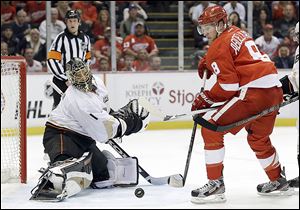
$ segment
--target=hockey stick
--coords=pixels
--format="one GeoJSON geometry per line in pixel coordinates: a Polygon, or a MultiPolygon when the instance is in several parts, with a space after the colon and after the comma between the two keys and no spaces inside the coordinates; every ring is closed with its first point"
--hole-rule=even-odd
{"type": "Polygon", "coordinates": [[[192,111],[186,113],[173,115],[168,115],[164,113],[155,106],[150,103],[146,98],[142,97],[141,96],[138,100],[139,104],[143,107],[153,115],[158,117],[162,119],[164,121],[168,121],[178,119],[187,116],[203,113],[207,113],[206,112],[215,110],[220,107],[221,107],[221,105],[212,107],[205,109],[198,110],[192,111]]]}
{"type": "MultiPolygon", "coordinates": [[[[154,185],[159,185],[170,184],[171,186],[178,187],[183,187],[182,176],[181,174],[176,174],[168,176],[160,177],[154,177],[150,176],[148,172],[143,169],[140,165],[138,165],[139,171],[140,174],[150,183],[154,185]],[[169,181],[170,179],[175,180],[176,183],[169,183],[169,181]]],[[[107,143],[117,152],[124,158],[130,157],[114,140],[110,139],[109,139],[107,143]]]]}
{"type": "Polygon", "coordinates": [[[208,129],[213,131],[222,132],[227,131],[233,128],[247,123],[253,120],[261,117],[265,115],[281,108],[298,100],[299,100],[299,96],[295,96],[297,97],[292,98],[287,101],[285,101],[280,104],[276,105],[264,110],[261,112],[248,118],[241,120],[227,125],[221,126],[223,125],[216,125],[211,123],[200,116],[198,115],[194,116],[194,118],[193,118],[195,122],[208,129]]]}
{"type": "MultiPolygon", "coordinates": [[[[176,180],[172,183],[169,184],[174,187],[183,186],[182,175],[178,174],[173,175],[169,176],[161,177],[156,178],[151,176],[139,165],[139,173],[150,183],[154,185],[161,185],[168,184],[171,177],[172,177],[172,180],[176,180]]],[[[114,150],[118,152],[122,157],[130,157],[114,140],[110,139],[109,139],[107,143],[111,146],[112,146],[114,150]]],[[[51,80],[50,85],[62,96],[64,96],[64,94],[51,80]]]]}
{"type": "Polygon", "coordinates": [[[194,143],[195,136],[197,128],[197,124],[198,123],[194,122],[191,138],[189,148],[187,155],[187,157],[185,167],[183,179],[183,186],[185,186],[186,181],[189,167],[190,163],[191,156],[194,143]]]}
{"type": "MultiPolygon", "coordinates": [[[[191,138],[189,148],[187,155],[187,157],[186,161],[184,174],[183,179],[183,186],[185,186],[186,181],[189,167],[191,158],[192,151],[194,143],[195,136],[197,128],[197,124],[198,123],[194,122],[191,138]]],[[[207,76],[207,72],[205,69],[203,76],[203,85],[200,91],[201,92],[203,92],[205,87],[207,76]]]]}

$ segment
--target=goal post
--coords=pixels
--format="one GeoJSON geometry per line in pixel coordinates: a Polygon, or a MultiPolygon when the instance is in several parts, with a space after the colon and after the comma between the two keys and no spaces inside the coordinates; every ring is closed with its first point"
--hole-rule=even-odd
{"type": "Polygon", "coordinates": [[[27,170],[26,137],[26,71],[26,62],[23,56],[1,56],[1,183],[14,182],[26,183],[27,179],[27,170]]]}

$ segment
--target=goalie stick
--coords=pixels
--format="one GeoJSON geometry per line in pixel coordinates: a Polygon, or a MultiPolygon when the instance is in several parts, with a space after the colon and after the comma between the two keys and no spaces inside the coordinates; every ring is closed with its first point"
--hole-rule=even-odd
{"type": "Polygon", "coordinates": [[[221,126],[223,125],[217,125],[213,124],[206,120],[202,117],[198,115],[195,115],[193,119],[194,119],[195,122],[204,127],[208,129],[213,131],[222,132],[227,131],[233,128],[247,123],[253,120],[263,116],[276,110],[280,109],[280,108],[285,106],[298,100],[299,100],[299,96],[295,96],[297,97],[292,98],[287,101],[285,101],[280,104],[276,105],[264,110],[261,112],[248,118],[241,120],[227,125],[221,126]]]}
{"type": "MultiPolygon", "coordinates": [[[[176,174],[168,176],[160,177],[153,177],[148,174],[140,165],[138,165],[139,171],[140,174],[150,183],[154,185],[159,185],[170,184],[171,186],[178,187],[183,187],[182,182],[182,175],[180,174],[176,174]],[[173,182],[169,182],[170,179],[175,180],[177,180],[177,182],[175,185],[173,182]]],[[[126,158],[126,157],[130,157],[114,140],[110,139],[109,139],[107,143],[117,152],[123,157],[126,158]]]]}
{"type": "Polygon", "coordinates": [[[160,118],[164,121],[168,121],[178,119],[186,116],[199,114],[202,113],[206,113],[206,112],[215,110],[220,107],[222,106],[220,105],[216,106],[205,109],[198,110],[192,111],[186,113],[173,115],[168,115],[164,113],[158,108],[150,103],[146,98],[142,97],[141,96],[138,100],[139,104],[142,106],[152,114],[160,118]]]}
{"type": "MultiPolygon", "coordinates": [[[[140,174],[150,183],[154,185],[161,185],[168,184],[174,187],[183,187],[183,179],[181,174],[176,174],[168,176],[162,177],[154,177],[150,176],[148,172],[143,169],[139,164],[138,166],[139,170],[138,168],[140,174]],[[172,177],[173,182],[169,182],[169,181],[172,177]]],[[[110,139],[109,139],[107,143],[117,152],[124,158],[125,157],[130,157],[114,140],[110,139]]],[[[64,94],[52,81],[51,82],[50,80],[50,84],[63,98],[64,94]]]]}

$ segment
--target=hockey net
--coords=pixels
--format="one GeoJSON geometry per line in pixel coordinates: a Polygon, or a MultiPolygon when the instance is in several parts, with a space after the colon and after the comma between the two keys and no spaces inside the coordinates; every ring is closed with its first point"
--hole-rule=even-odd
{"type": "Polygon", "coordinates": [[[20,56],[1,56],[1,183],[16,182],[26,183],[26,111],[26,67],[24,58],[20,56]]]}

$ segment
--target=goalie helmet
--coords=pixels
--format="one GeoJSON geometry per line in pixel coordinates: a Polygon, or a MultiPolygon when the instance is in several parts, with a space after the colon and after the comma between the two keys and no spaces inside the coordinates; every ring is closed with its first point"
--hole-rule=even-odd
{"type": "Polygon", "coordinates": [[[66,74],[68,78],[68,79],[71,83],[74,86],[78,89],[82,91],[87,92],[95,90],[95,87],[92,82],[93,78],[92,74],[89,68],[82,59],[78,58],[72,58],[66,65],[66,74]]]}

